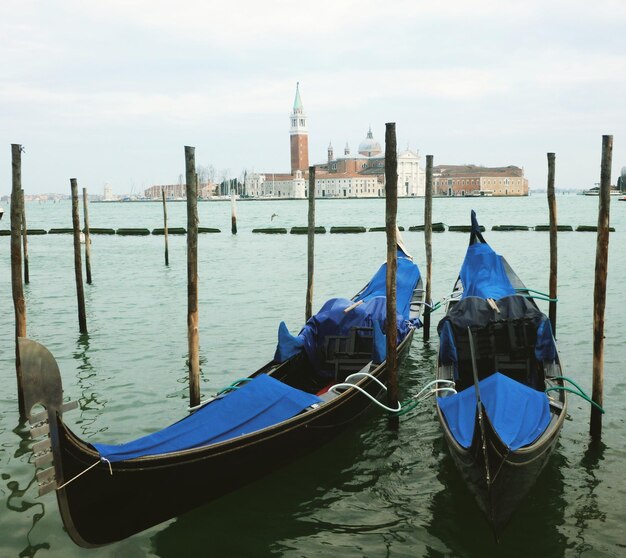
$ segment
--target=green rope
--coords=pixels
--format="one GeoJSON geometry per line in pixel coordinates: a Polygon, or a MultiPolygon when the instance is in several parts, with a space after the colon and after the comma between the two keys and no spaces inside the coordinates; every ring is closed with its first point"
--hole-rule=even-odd
{"type": "Polygon", "coordinates": [[[228,386],[218,391],[216,395],[218,396],[224,393],[231,391],[233,391],[241,387],[240,384],[242,384],[252,380],[252,378],[242,378],[235,381],[228,386]]]}
{"type": "Polygon", "coordinates": [[[401,416],[413,410],[421,402],[418,400],[414,400],[413,397],[402,402],[400,411],[396,411],[390,414],[394,416],[401,416]]]}
{"type": "Polygon", "coordinates": [[[558,302],[558,299],[553,299],[534,295],[521,295],[527,298],[535,300],[538,300],[550,302],[558,302]]]}
{"type": "Polygon", "coordinates": [[[567,377],[560,375],[562,376],[558,376],[550,377],[547,379],[562,380],[566,381],[570,383],[577,389],[582,393],[586,395],[586,394],[582,388],[573,380],[571,378],[567,377]]]}
{"type": "Polygon", "coordinates": [[[432,313],[439,309],[441,306],[441,301],[438,301],[437,303],[430,307],[429,313],[432,313]]]}
{"type": "Polygon", "coordinates": [[[600,410],[602,414],[605,414],[605,410],[588,396],[580,386],[573,380],[567,377],[563,376],[554,376],[547,379],[554,380],[562,380],[571,383],[577,390],[564,386],[554,386],[546,389],[546,393],[550,391],[566,391],[578,395],[600,410]]]}
{"type": "Polygon", "coordinates": [[[569,387],[565,386],[554,386],[546,389],[546,393],[553,391],[565,391],[579,396],[600,410],[603,415],[605,412],[605,410],[588,396],[587,395],[569,387]]]}
{"type": "MultiPolygon", "coordinates": [[[[597,407],[604,415],[605,413],[604,409],[590,398],[585,392],[575,381],[568,377],[560,375],[561,376],[555,376],[549,379],[562,380],[568,382],[574,386],[578,391],[580,396],[585,399],[593,405],[597,407]]],[[[575,391],[571,393],[576,393],[575,391]]]]}
{"type": "Polygon", "coordinates": [[[535,290],[526,288],[517,288],[514,290],[518,292],[523,291],[533,293],[547,297],[549,297],[549,295],[548,293],[544,293],[540,291],[535,290]]]}
{"type": "Polygon", "coordinates": [[[524,292],[533,293],[540,296],[533,296],[529,294],[527,298],[531,298],[551,302],[558,302],[558,298],[553,298],[555,299],[550,298],[549,294],[541,292],[536,290],[524,288],[516,288],[515,291],[518,292],[524,292]]]}

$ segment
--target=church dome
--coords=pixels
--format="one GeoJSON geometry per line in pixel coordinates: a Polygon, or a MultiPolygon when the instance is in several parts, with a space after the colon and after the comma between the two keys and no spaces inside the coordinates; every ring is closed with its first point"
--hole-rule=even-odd
{"type": "Polygon", "coordinates": [[[383,152],[380,143],[376,141],[373,137],[372,132],[370,127],[366,137],[359,145],[358,150],[359,154],[369,157],[376,156],[383,152]]]}

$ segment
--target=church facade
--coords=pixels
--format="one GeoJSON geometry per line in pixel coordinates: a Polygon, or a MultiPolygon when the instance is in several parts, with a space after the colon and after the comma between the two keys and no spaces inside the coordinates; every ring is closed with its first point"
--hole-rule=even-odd
{"type": "MultiPolygon", "coordinates": [[[[370,128],[364,140],[359,144],[357,153],[353,155],[347,142],[342,155],[335,157],[333,146],[329,144],[326,163],[315,164],[315,197],[323,198],[385,197],[385,161],[384,152],[379,142],[375,140],[370,128]]],[[[245,187],[246,194],[251,197],[304,198],[308,196],[308,175],[309,163],[307,118],[303,107],[298,83],[290,120],[290,139],[291,173],[247,173],[245,187]]],[[[407,149],[397,154],[398,174],[398,197],[412,197],[425,196],[425,172],[420,163],[420,155],[416,152],[407,149]]]]}

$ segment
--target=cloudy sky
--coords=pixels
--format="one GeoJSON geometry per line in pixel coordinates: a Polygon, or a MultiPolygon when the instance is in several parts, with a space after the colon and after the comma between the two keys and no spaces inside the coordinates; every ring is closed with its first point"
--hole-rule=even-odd
{"type": "Polygon", "coordinates": [[[626,3],[622,0],[524,0],[387,0],[288,0],[188,0],[178,3],[161,0],[39,1],[0,2],[0,196],[11,188],[10,143],[24,144],[23,181],[26,192],[68,192],[70,176],[96,194],[109,182],[115,193],[138,192],[153,184],[174,183],[184,171],[184,145],[195,145],[197,163],[237,177],[243,170],[289,171],[289,117],[298,80],[309,124],[310,162],[323,162],[330,140],[338,153],[348,141],[354,151],[371,125],[375,137],[383,143],[385,122],[396,122],[399,146],[434,155],[436,164],[522,165],[532,187],[545,188],[547,151],[557,153],[557,187],[586,189],[599,181],[602,134],[614,134],[613,183],[626,160],[626,3]]]}

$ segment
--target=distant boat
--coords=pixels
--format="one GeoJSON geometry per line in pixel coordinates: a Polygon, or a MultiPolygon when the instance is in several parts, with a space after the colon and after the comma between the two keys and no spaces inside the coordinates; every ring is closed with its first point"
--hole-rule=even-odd
{"type": "MultiPolygon", "coordinates": [[[[599,187],[595,187],[588,190],[585,190],[581,193],[586,196],[598,196],[599,194],[600,189],[599,187]]],[[[618,196],[623,194],[623,192],[618,189],[614,187],[611,187],[610,191],[610,195],[613,196],[618,196]]]]}
{"type": "Polygon", "coordinates": [[[619,201],[626,201],[626,196],[622,196],[624,197],[619,198],[619,201]]]}
{"type": "Polygon", "coordinates": [[[4,210],[0,205],[0,220],[1,220],[4,214],[4,210]]]}

